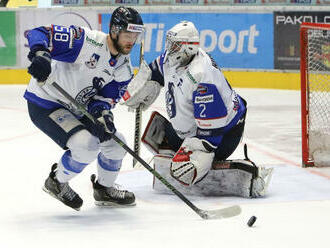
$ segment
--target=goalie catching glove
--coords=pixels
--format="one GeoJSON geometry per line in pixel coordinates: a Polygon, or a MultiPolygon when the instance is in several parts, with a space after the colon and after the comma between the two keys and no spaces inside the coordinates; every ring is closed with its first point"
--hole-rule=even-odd
{"type": "Polygon", "coordinates": [[[129,84],[125,93],[123,97],[124,102],[120,103],[134,109],[138,108],[141,104],[142,110],[145,110],[155,101],[159,94],[161,87],[158,82],[150,80],[151,76],[151,70],[144,60],[143,60],[141,64],[138,72],[129,84]]]}
{"type": "Polygon", "coordinates": [[[181,183],[187,186],[193,185],[203,179],[207,174],[211,168],[213,159],[215,155],[213,151],[216,147],[212,146],[208,141],[200,139],[194,137],[192,138],[186,138],[172,160],[170,169],[172,177],[179,181],[181,183]]]}

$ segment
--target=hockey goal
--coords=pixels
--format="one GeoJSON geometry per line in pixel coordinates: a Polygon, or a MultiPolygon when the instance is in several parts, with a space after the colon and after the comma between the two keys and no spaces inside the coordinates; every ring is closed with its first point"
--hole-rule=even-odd
{"type": "Polygon", "coordinates": [[[300,62],[301,86],[302,142],[302,158],[303,166],[330,166],[330,25],[326,24],[302,23],[300,30],[300,40],[301,58],[300,62]]]}

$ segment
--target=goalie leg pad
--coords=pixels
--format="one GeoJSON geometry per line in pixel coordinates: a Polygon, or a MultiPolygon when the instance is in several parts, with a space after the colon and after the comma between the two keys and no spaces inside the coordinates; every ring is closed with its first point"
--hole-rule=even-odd
{"type": "Polygon", "coordinates": [[[266,195],[269,184],[272,177],[273,172],[273,168],[269,168],[259,167],[258,170],[258,177],[254,179],[253,180],[251,190],[251,196],[252,198],[263,197],[266,195]]]}
{"type": "MultiPolygon", "coordinates": [[[[177,183],[177,181],[172,178],[169,172],[170,167],[172,158],[172,156],[159,154],[154,156],[153,161],[154,159],[154,169],[163,177],[169,182],[172,184],[173,182],[177,183]]],[[[171,191],[161,182],[154,176],[153,177],[153,189],[161,193],[164,193],[171,194],[171,191]]]]}
{"type": "MultiPolygon", "coordinates": [[[[157,155],[154,158],[154,169],[158,172],[169,182],[181,192],[188,195],[211,196],[238,196],[246,198],[262,196],[256,192],[266,193],[266,191],[270,178],[268,173],[264,173],[268,175],[268,182],[258,184],[257,181],[261,181],[260,177],[266,178],[261,171],[266,171],[255,166],[251,162],[244,160],[234,160],[219,162],[220,161],[214,162],[212,168],[208,173],[203,180],[189,187],[184,186],[176,180],[170,176],[171,156],[157,155]]],[[[161,193],[171,194],[172,192],[157,179],[154,177],[153,189],[161,193]]],[[[266,169],[267,172],[272,172],[272,169],[266,169]]]]}

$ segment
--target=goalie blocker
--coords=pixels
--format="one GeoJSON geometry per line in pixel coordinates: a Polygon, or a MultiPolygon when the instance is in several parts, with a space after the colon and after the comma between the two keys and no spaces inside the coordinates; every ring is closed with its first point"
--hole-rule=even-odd
{"type": "MultiPolygon", "coordinates": [[[[272,168],[267,169],[262,167],[257,167],[253,162],[248,159],[246,145],[245,148],[245,159],[218,161],[214,159],[211,168],[203,179],[197,183],[187,187],[172,177],[170,170],[172,161],[175,151],[171,150],[164,139],[165,135],[165,126],[170,124],[167,119],[157,112],[153,112],[141,140],[154,155],[154,169],[179,190],[185,194],[207,196],[238,196],[248,198],[261,197],[265,195],[273,172],[272,168]]],[[[153,189],[162,193],[171,193],[164,185],[154,178],[153,189]]]]}

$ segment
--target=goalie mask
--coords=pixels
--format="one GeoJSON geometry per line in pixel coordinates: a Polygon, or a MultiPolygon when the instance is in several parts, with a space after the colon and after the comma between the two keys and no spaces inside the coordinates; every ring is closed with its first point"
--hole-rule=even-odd
{"type": "Polygon", "coordinates": [[[144,27],[142,19],[139,13],[134,9],[129,7],[125,7],[121,6],[114,10],[112,14],[109,26],[109,33],[112,40],[117,50],[118,46],[118,38],[120,33],[122,32],[125,38],[125,39],[129,39],[135,43],[140,43],[143,37],[144,33],[144,27]],[[116,34],[115,39],[111,34],[116,34]]]}
{"type": "Polygon", "coordinates": [[[167,32],[165,48],[168,61],[170,66],[180,67],[188,64],[192,57],[198,52],[199,44],[199,34],[196,28],[192,22],[184,21],[178,24],[173,27],[167,32]]]}

